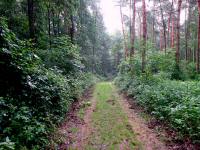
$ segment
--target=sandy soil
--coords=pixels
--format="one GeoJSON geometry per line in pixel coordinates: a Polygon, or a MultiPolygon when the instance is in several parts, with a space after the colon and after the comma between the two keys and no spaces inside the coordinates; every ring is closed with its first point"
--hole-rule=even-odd
{"type": "Polygon", "coordinates": [[[127,100],[127,99],[123,98],[125,97],[120,96],[120,103],[124,111],[127,115],[129,119],[129,122],[132,128],[136,135],[136,137],[140,142],[142,145],[142,149],[147,150],[166,150],[168,149],[163,142],[160,141],[156,133],[153,132],[153,130],[149,129],[144,119],[140,116],[138,114],[134,109],[130,109],[131,107],[127,100]]]}

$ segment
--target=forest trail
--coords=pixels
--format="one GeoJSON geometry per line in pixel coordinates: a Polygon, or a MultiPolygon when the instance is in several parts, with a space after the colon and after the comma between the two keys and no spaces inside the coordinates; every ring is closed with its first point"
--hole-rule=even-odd
{"type": "Polygon", "coordinates": [[[99,150],[130,150],[134,149],[139,150],[166,150],[167,148],[159,139],[156,134],[150,129],[148,127],[143,118],[137,114],[134,110],[130,108],[128,101],[118,94],[116,89],[114,85],[110,82],[103,82],[97,84],[93,93],[92,97],[90,98],[90,102],[85,102],[88,103],[87,108],[81,109],[77,112],[77,116],[80,116],[80,111],[84,123],[83,123],[76,127],[75,131],[73,136],[70,144],[64,144],[61,149],[65,149],[92,150],[94,149],[99,150]]]}

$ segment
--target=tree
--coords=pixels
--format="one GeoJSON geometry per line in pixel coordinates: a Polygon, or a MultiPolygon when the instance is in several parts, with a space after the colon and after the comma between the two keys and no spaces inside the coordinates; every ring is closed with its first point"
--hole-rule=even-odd
{"type": "Polygon", "coordinates": [[[127,58],[128,54],[128,48],[126,40],[126,35],[124,25],[124,19],[122,9],[122,2],[121,0],[119,4],[120,10],[121,22],[122,30],[124,41],[124,54],[125,60],[127,58]]]}
{"type": "Polygon", "coordinates": [[[145,70],[145,65],[146,57],[145,59],[146,55],[146,39],[147,31],[146,16],[146,7],[145,0],[143,0],[142,3],[142,10],[143,14],[142,12],[143,18],[143,23],[142,21],[143,30],[142,38],[143,37],[142,41],[143,39],[142,44],[143,42],[142,47],[142,72],[146,71],[145,70]]]}
{"type": "Polygon", "coordinates": [[[182,0],[178,0],[178,4],[177,17],[177,36],[176,51],[176,62],[178,66],[180,59],[180,16],[181,8],[182,0]]]}
{"type": "MultiPolygon", "coordinates": [[[[159,0],[160,7],[161,15],[162,22],[163,30],[164,44],[164,48],[166,54],[167,43],[166,32],[166,24],[164,18],[163,9],[161,5],[161,1],[159,0]]],[[[163,40],[161,39],[160,39],[161,41],[163,40]]],[[[162,31],[161,34],[162,35],[162,31]]],[[[163,36],[161,36],[161,37],[162,37],[163,36]]],[[[161,46],[161,48],[162,48],[162,47],[161,46]]]]}
{"type": "Polygon", "coordinates": [[[172,0],[172,2],[170,6],[170,9],[168,23],[168,47],[169,47],[173,48],[174,46],[174,0],[172,0]]]}
{"type": "Polygon", "coordinates": [[[173,14],[172,16],[172,21],[171,34],[171,48],[174,48],[175,38],[174,30],[175,24],[175,20],[174,22],[175,18],[173,14]]]}
{"type": "Polygon", "coordinates": [[[199,62],[200,63],[199,57],[200,53],[200,0],[197,1],[198,9],[198,45],[196,55],[196,71],[199,73],[200,66],[199,62]]]}
{"type": "Polygon", "coordinates": [[[132,3],[133,7],[132,5],[133,9],[132,21],[131,32],[131,47],[130,56],[133,57],[134,55],[134,48],[135,34],[135,23],[136,9],[136,5],[135,7],[136,3],[136,0],[133,0],[133,5],[132,3]]]}

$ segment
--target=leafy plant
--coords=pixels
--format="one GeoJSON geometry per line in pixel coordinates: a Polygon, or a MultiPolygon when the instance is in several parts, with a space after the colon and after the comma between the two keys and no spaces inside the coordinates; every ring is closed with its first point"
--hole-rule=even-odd
{"type": "Polygon", "coordinates": [[[159,75],[153,75],[145,73],[145,74],[138,76],[131,77],[129,73],[120,73],[116,79],[115,82],[121,90],[127,92],[128,95],[135,98],[138,104],[144,107],[147,112],[152,114],[160,120],[162,120],[166,122],[179,133],[180,137],[188,137],[194,141],[192,142],[199,142],[200,136],[200,104],[199,100],[200,96],[199,94],[200,90],[200,81],[182,81],[170,80],[159,75]]]}
{"type": "Polygon", "coordinates": [[[1,31],[0,36],[0,111],[0,148],[7,149],[45,149],[49,142],[48,136],[53,132],[56,126],[64,119],[67,112],[68,112],[73,101],[79,97],[85,89],[92,85],[95,81],[94,75],[92,74],[82,72],[80,68],[81,64],[77,46],[69,43],[66,38],[58,38],[56,44],[52,45],[55,51],[51,53],[47,53],[46,58],[48,62],[40,58],[41,55],[36,54],[37,49],[34,49],[32,45],[29,41],[22,41],[17,38],[14,33],[9,30],[4,20],[0,24],[1,31]]]}

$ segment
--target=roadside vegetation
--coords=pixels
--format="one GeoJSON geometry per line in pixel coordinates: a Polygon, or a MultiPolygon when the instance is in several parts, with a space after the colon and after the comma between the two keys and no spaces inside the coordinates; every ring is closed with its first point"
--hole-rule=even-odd
{"type": "Polygon", "coordinates": [[[182,62],[182,66],[178,72],[174,57],[170,52],[166,55],[153,53],[148,56],[146,72],[142,73],[139,68],[140,66],[139,59],[136,59],[134,65],[129,65],[129,61],[125,61],[121,64],[120,68],[120,72],[118,76],[115,81],[121,91],[125,92],[131,97],[149,113],[157,118],[157,119],[169,124],[173,129],[178,132],[178,138],[183,140],[183,139],[187,138],[191,139],[194,143],[199,143],[200,135],[200,104],[199,100],[200,86],[200,82],[198,81],[198,77],[194,71],[188,71],[187,66],[184,66],[184,62],[182,62]],[[130,68],[134,68],[134,71],[130,68]]]}

